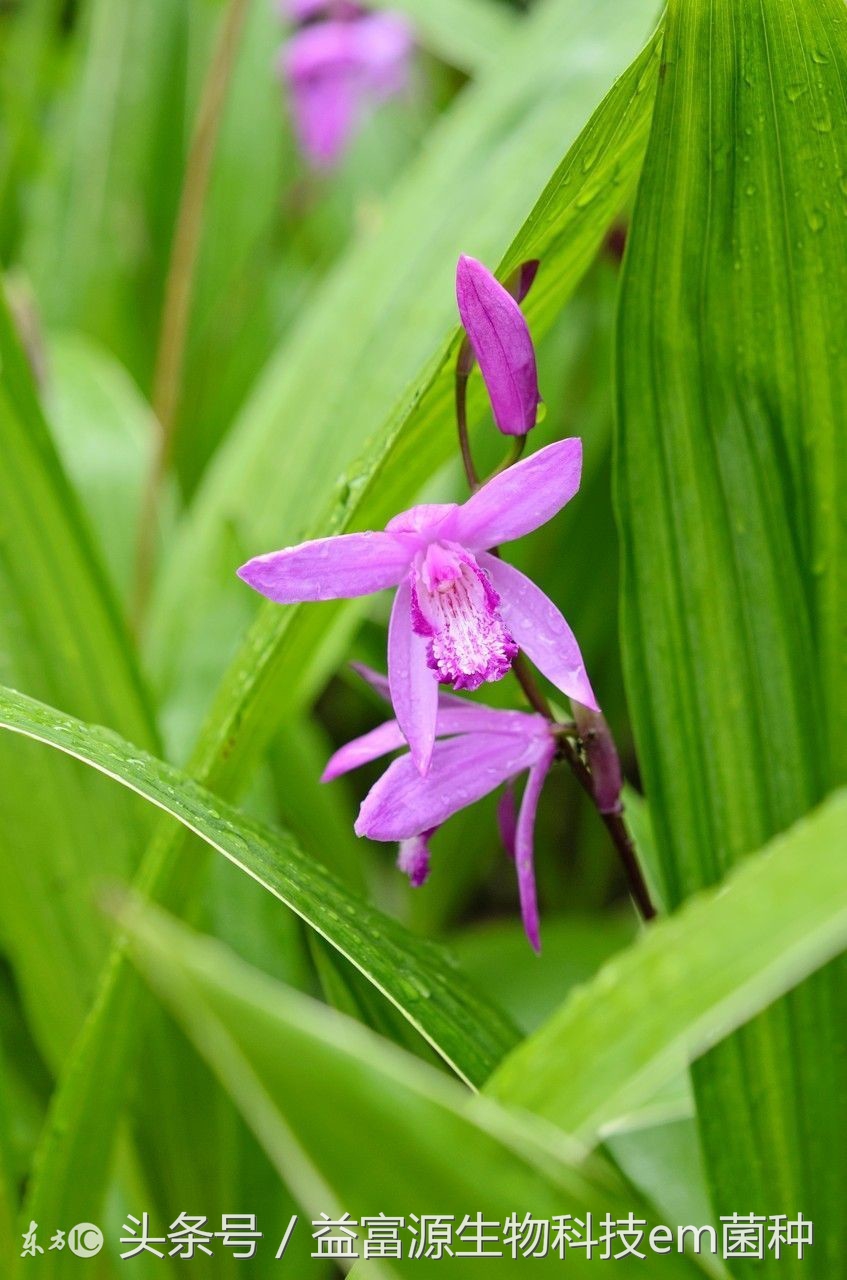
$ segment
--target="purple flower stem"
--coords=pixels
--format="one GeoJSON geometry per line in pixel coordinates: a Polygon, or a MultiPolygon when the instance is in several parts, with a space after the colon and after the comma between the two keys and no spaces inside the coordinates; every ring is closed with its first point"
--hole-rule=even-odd
{"type": "Polygon", "coordinates": [[[464,470],[471,493],[475,493],[480,486],[470,446],[467,424],[466,403],[467,383],[474,364],[474,359],[469,339],[464,337],[457,356],[455,379],[455,406],[460,448],[464,470]]]}
{"type": "MultiPolygon", "coordinates": [[[[648,922],[656,917],[657,913],[637,859],[634,843],[628,829],[622,810],[614,813],[597,813],[609,834],[625,873],[631,895],[644,921],[648,922]]],[[[580,757],[577,748],[562,734],[558,754],[566,761],[579,784],[596,806],[595,788],[591,773],[580,757]]]]}
{"type": "Polygon", "coordinates": [[[552,722],[556,721],[547,699],[535,680],[534,676],[525,654],[520,650],[512,661],[512,669],[530,705],[536,711],[552,722]]]}
{"type": "MultiPolygon", "coordinates": [[[[466,478],[471,492],[476,492],[482,484],[477,473],[471,450],[467,425],[466,404],[467,382],[474,365],[474,357],[468,338],[465,337],[458,352],[455,377],[455,404],[458,433],[461,455],[466,478]]],[[[486,479],[486,481],[506,470],[520,460],[525,450],[526,434],[513,437],[511,448],[504,460],[486,479]]]]}

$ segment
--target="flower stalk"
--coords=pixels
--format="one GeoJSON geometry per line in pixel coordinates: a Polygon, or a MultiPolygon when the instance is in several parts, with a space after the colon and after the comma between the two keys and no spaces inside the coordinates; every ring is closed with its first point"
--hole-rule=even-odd
{"type": "Polygon", "coordinates": [[[474,462],[468,434],[466,401],[467,397],[467,383],[474,364],[473,355],[469,340],[466,336],[461,343],[457,357],[455,376],[455,406],[460,452],[467,482],[472,494],[479,488],[479,481],[474,462]]]}

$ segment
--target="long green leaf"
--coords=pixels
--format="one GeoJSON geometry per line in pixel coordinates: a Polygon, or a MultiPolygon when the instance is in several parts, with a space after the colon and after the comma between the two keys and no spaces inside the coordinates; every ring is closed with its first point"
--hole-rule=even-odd
{"type": "MultiPolygon", "coordinates": [[[[844,493],[847,351],[839,338],[847,317],[847,240],[844,233],[844,176],[847,171],[847,14],[839,0],[672,0],[669,10],[654,124],[634,213],[622,289],[618,344],[620,435],[618,497],[623,549],[625,654],[635,733],[668,901],[673,906],[788,825],[845,776],[844,523],[838,507],[844,493]]],[[[804,1274],[833,1275],[847,1247],[842,1207],[847,1193],[847,1160],[830,1139],[847,1125],[843,1069],[847,1008],[844,964],[819,975],[700,1064],[695,1074],[706,1156],[720,1212],[798,1204],[818,1222],[819,1242],[804,1274]]],[[[791,1264],[771,1263],[755,1273],[792,1274],[791,1264]]]]}
{"type": "Polygon", "coordinates": [[[587,1140],[595,1140],[599,1131],[628,1109],[645,1101],[677,1075],[686,1065],[847,946],[847,791],[841,791],[766,849],[746,860],[714,890],[701,892],[675,914],[644,931],[638,943],[607,963],[591,982],[578,989],[553,1017],[509,1055],[486,1086],[486,1092],[503,1102],[523,1106],[587,1140]]]}
{"type": "Polygon", "coordinates": [[[463,983],[457,971],[436,946],[417,940],[399,925],[347,891],[320,863],[307,859],[288,835],[271,831],[209,793],[176,768],[145,754],[109,731],[62,716],[46,706],[13,691],[0,689],[0,726],[57,748],[121,783],[171,815],[280,899],[354,964],[408,1019],[468,1084],[480,1084],[517,1036],[508,1023],[463,983]]]}
{"type": "MultiPolygon", "coordinates": [[[[469,1098],[457,1085],[353,1022],[263,977],[228,955],[219,944],[197,938],[160,915],[132,912],[128,918],[136,960],[231,1092],[285,1179],[315,1218],[320,1212],[409,1216],[429,1212],[455,1215],[457,1227],[466,1212],[502,1222],[513,1212],[549,1218],[563,1213],[623,1216],[634,1211],[650,1219],[650,1210],[598,1163],[569,1163],[534,1125],[521,1125],[489,1100],[469,1098]],[[362,1137],[379,1158],[362,1159],[362,1137]]],[[[405,1257],[384,1262],[389,1276],[453,1273],[463,1277],[510,1271],[522,1261],[540,1275],[559,1275],[563,1264],[557,1253],[514,1261],[506,1248],[504,1258],[418,1260],[405,1257]]],[[[695,1259],[672,1255],[650,1258],[628,1261],[641,1275],[660,1277],[702,1275],[695,1259]]],[[[566,1261],[569,1274],[593,1274],[593,1265],[580,1250],[569,1250],[566,1261]]]]}
{"type": "Polygon", "coordinates": [[[111,575],[116,593],[126,600],[131,585],[145,475],[152,464],[155,441],[155,426],[149,406],[145,403],[122,366],[104,350],[79,334],[66,335],[49,343],[46,397],[54,443],[83,503],[111,575]]]}
{"type": "MultiPolygon", "coordinates": [[[[156,748],[156,733],[129,642],[77,502],[55,456],[25,363],[4,306],[0,306],[0,678],[82,716],[110,724],[146,746],[156,748]]],[[[80,1024],[105,953],[106,937],[90,898],[97,877],[132,875],[148,832],[133,805],[62,762],[38,760],[28,748],[10,752],[5,743],[0,758],[0,805],[3,815],[4,856],[0,860],[0,927],[42,1051],[55,1064],[63,1059],[80,1024]]]]}
{"type": "Polygon", "coordinates": [[[17,1196],[14,1185],[12,1155],[12,1109],[6,1077],[6,1065],[0,1052],[0,1255],[10,1254],[13,1247],[14,1232],[17,1209],[17,1196]]]}
{"type": "Polygon", "coordinates": [[[150,371],[163,281],[162,264],[166,262],[183,155],[187,28],[187,5],[181,0],[148,0],[141,4],[114,3],[110,0],[93,0],[81,8],[73,29],[70,59],[74,71],[47,124],[47,157],[30,196],[28,228],[23,257],[34,283],[47,325],[81,328],[111,346],[143,384],[150,371]]]}
{"type": "Polygon", "coordinates": [[[473,74],[484,68],[502,54],[508,40],[515,38],[520,20],[508,8],[482,0],[379,0],[372,8],[383,8],[406,13],[413,21],[417,35],[423,44],[451,64],[473,74]]]}

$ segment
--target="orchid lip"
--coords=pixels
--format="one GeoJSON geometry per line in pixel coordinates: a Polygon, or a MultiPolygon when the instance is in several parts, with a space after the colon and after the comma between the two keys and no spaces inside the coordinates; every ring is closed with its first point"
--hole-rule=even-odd
{"type": "Polygon", "coordinates": [[[474,689],[484,682],[498,680],[507,673],[518,648],[504,625],[498,608],[500,600],[488,577],[472,555],[456,544],[435,542],[416,557],[412,590],[412,626],[415,633],[427,638],[427,664],[442,683],[452,684],[455,689],[474,689]]]}

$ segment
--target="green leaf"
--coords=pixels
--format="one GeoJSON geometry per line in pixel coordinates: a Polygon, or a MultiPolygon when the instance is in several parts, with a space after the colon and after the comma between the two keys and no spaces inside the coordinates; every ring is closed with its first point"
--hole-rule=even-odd
{"type": "Polygon", "coordinates": [[[364,849],[354,833],[347,809],[337,791],[320,783],[320,777],[332,750],[325,736],[311,719],[301,716],[282,723],[268,751],[268,764],[272,774],[279,822],[290,831],[304,851],[322,862],[350,888],[362,893],[365,885],[363,871],[364,849]]]}
{"type": "MultiPolygon", "coordinates": [[[[129,642],[76,500],[59,466],[5,307],[0,305],[0,618],[0,678],[81,716],[110,724],[147,746],[156,748],[156,733],[129,642]]],[[[29,747],[10,751],[6,742],[0,756],[0,801],[5,839],[13,855],[0,859],[0,928],[42,1052],[54,1064],[62,1060],[78,1029],[105,953],[106,935],[91,902],[93,886],[103,876],[132,875],[148,832],[136,805],[65,763],[38,758],[29,747]]]]}
{"type": "Polygon", "coordinates": [[[509,8],[486,0],[378,0],[372,7],[402,12],[412,19],[416,34],[421,43],[449,63],[470,73],[482,71],[499,56],[507,46],[507,42],[518,35],[519,20],[509,8]]]}
{"type": "Polygon", "coordinates": [[[15,261],[19,240],[28,209],[29,184],[43,145],[44,113],[62,60],[53,35],[61,0],[33,0],[28,5],[4,13],[2,39],[0,43],[0,109],[5,124],[0,142],[0,256],[4,263],[15,261]],[[20,75],[20,67],[26,67],[27,75],[20,75]]]}
{"type": "Polygon", "coordinates": [[[14,1245],[14,1232],[17,1209],[17,1195],[14,1187],[12,1149],[12,1109],[6,1077],[6,1070],[0,1045],[0,1254],[7,1257],[11,1255],[14,1245]]]}
{"type": "MultiPolygon", "coordinates": [[[[274,61],[284,30],[276,5],[252,2],[245,13],[214,148],[190,301],[190,316],[175,432],[175,464],[182,488],[189,494],[277,340],[281,323],[290,322],[299,295],[309,287],[308,262],[303,260],[303,212],[284,218],[286,204],[298,205],[285,189],[296,161],[274,61]]],[[[188,119],[193,120],[224,20],[225,5],[189,0],[189,78],[193,91],[186,109],[188,119]]]]}
{"type": "Polygon", "coordinates": [[[487,923],[452,936],[449,943],[474,983],[496,990],[499,1001],[521,1028],[527,1031],[535,1030],[561,1003],[565,992],[589,980],[607,959],[631,941],[637,924],[633,912],[619,914],[545,916],[543,922],[543,947],[540,957],[528,948],[520,920],[487,923]]]}
{"type": "Polygon", "coordinates": [[[79,334],[64,334],[50,342],[47,357],[48,378],[46,392],[54,443],[97,535],[104,560],[110,570],[114,589],[125,601],[132,581],[138,535],[138,526],[145,475],[152,464],[157,429],[151,411],[123,367],[102,348],[79,334]]]}
{"type": "MultiPolygon", "coordinates": [[[[707,1191],[695,1120],[689,1118],[656,1124],[653,1128],[617,1134],[607,1140],[603,1147],[622,1171],[667,1220],[684,1224],[707,1223],[713,1219],[707,1191]]],[[[705,1252],[701,1257],[702,1268],[720,1280],[727,1280],[730,1274],[725,1263],[705,1252]]]]}
{"type": "Polygon", "coordinates": [[[590,982],[577,989],[553,1017],[509,1055],[486,1086],[486,1094],[541,1115],[585,1140],[594,1140],[605,1126],[673,1080],[694,1059],[847,946],[847,791],[838,792],[813,814],[732,871],[716,890],[704,890],[672,916],[647,927],[634,945],[610,960],[590,982]]]}
{"type": "Polygon", "coordinates": [[[480,1085],[515,1038],[513,1028],[466,984],[438,947],[413,937],[403,927],[348,892],[321,864],[306,857],[286,833],[271,831],[209,793],[177,769],[147,755],[109,731],[76,721],[13,691],[0,689],[0,726],[57,748],[130,788],[172,816],[275,895],[346,957],[397,1007],[464,1080],[480,1085]]]}
{"type": "MultiPolygon", "coordinates": [[[[618,337],[619,447],[618,499],[624,563],[623,624],[630,705],[666,896],[671,907],[797,818],[846,775],[843,650],[845,527],[836,496],[844,493],[847,351],[838,337],[847,321],[847,241],[844,234],[844,178],[847,168],[843,99],[847,67],[847,14],[839,0],[673,0],[669,7],[654,125],[632,222],[622,290],[618,337]]],[[[847,1193],[847,1158],[832,1149],[831,1135],[847,1126],[843,1068],[847,1002],[844,965],[821,974],[698,1066],[695,1075],[706,1157],[720,1212],[800,1205],[819,1225],[819,1242],[804,1274],[832,1275],[847,1247],[842,1209],[847,1193]]],[[[771,1264],[775,1274],[794,1274],[789,1264],[771,1264]]]]}
{"type": "MultiPolygon", "coordinates": [[[[579,1163],[562,1152],[562,1142],[532,1124],[522,1124],[487,1099],[469,1097],[458,1085],[351,1021],[247,968],[215,942],[197,937],[150,909],[127,913],[134,958],[232,1094],[286,1182],[313,1216],[325,1213],[409,1215],[433,1212],[458,1215],[478,1213],[501,1222],[513,1213],[550,1217],[564,1213],[651,1214],[600,1162],[579,1163]],[[362,1136],[379,1159],[362,1159],[362,1136]]],[[[693,1276],[701,1274],[696,1260],[677,1255],[649,1258],[633,1264],[643,1276],[693,1276]]],[[[510,1256],[453,1263],[463,1277],[515,1270],[510,1256]]],[[[417,1275],[428,1268],[425,1260],[404,1259],[386,1261],[387,1275],[417,1275]]],[[[539,1275],[560,1275],[562,1262],[555,1252],[531,1260],[539,1275]]],[[[592,1263],[575,1249],[567,1253],[567,1269],[574,1274],[592,1274],[592,1263]]],[[[435,1275],[450,1271],[450,1258],[430,1263],[435,1275]]]]}
{"type": "Polygon", "coordinates": [[[49,327],[79,328],[104,342],[123,359],[142,386],[151,368],[163,278],[182,161],[187,7],[183,0],[147,0],[142,4],[116,4],[109,0],[91,0],[81,11],[73,28],[68,90],[53,106],[53,132],[47,131],[48,159],[30,196],[28,233],[24,245],[24,262],[35,283],[40,306],[49,327]]]}

